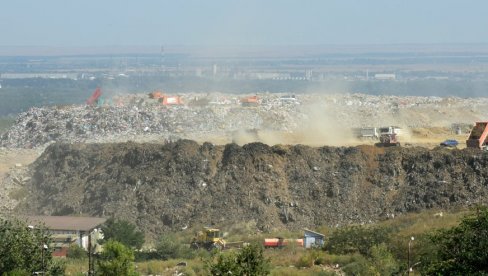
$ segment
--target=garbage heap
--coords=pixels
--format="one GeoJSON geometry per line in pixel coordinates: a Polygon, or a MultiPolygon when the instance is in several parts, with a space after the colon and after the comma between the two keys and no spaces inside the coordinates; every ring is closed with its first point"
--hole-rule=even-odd
{"type": "Polygon", "coordinates": [[[151,137],[160,141],[171,140],[174,136],[185,138],[194,132],[203,135],[213,133],[224,135],[239,129],[265,129],[283,131],[295,127],[297,123],[289,109],[283,109],[279,107],[263,108],[244,108],[237,106],[210,106],[194,108],[184,107],[174,107],[125,105],[127,106],[115,106],[93,107],[89,106],[39,107],[32,108],[27,112],[20,114],[14,126],[1,136],[0,146],[6,147],[31,148],[45,145],[51,142],[100,142],[138,140],[142,137],[151,137]]]}
{"type": "Polygon", "coordinates": [[[81,105],[44,107],[35,107],[24,113],[20,114],[14,126],[0,137],[0,146],[27,148],[45,146],[51,142],[123,142],[127,141],[150,142],[161,142],[175,140],[181,138],[201,140],[205,137],[228,137],[223,142],[230,142],[233,132],[243,130],[263,130],[287,132],[293,132],[308,125],[309,129],[323,128],[327,124],[326,132],[334,132],[341,128],[378,127],[392,125],[408,128],[429,127],[447,127],[458,123],[471,124],[476,121],[485,121],[488,117],[488,98],[425,97],[377,96],[362,94],[305,94],[293,95],[264,93],[258,96],[259,102],[253,106],[242,106],[240,100],[244,95],[200,94],[184,95],[185,105],[165,106],[156,100],[141,94],[118,97],[116,104],[97,107],[81,105]]]}

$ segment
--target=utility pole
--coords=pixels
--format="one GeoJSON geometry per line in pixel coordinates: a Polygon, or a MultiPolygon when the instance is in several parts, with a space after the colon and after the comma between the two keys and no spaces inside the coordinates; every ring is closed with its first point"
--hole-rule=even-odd
{"type": "Polygon", "coordinates": [[[91,237],[91,233],[89,230],[88,239],[88,259],[89,263],[88,274],[90,276],[94,276],[94,265],[92,255],[92,246],[91,237]]]}
{"type": "Polygon", "coordinates": [[[407,275],[410,275],[410,273],[412,270],[410,257],[411,255],[411,244],[414,240],[414,237],[412,236],[409,241],[408,244],[408,260],[407,275]]]}

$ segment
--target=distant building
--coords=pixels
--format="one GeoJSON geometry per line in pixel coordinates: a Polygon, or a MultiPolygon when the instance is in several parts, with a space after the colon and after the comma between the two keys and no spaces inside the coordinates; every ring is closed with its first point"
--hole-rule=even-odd
{"type": "Polygon", "coordinates": [[[305,79],[310,81],[311,79],[312,81],[313,75],[313,70],[311,69],[307,69],[309,70],[305,70],[305,79]]]}
{"type": "Polygon", "coordinates": [[[103,236],[99,228],[106,220],[105,218],[87,217],[55,216],[31,216],[27,218],[28,224],[34,226],[41,225],[46,227],[52,235],[53,243],[49,245],[53,250],[53,256],[65,257],[70,246],[76,244],[88,251],[90,241],[93,247],[97,244],[97,240],[103,238],[103,236]]]}
{"type": "Polygon", "coordinates": [[[247,78],[250,79],[269,80],[286,80],[291,79],[290,74],[285,73],[269,72],[253,72],[247,74],[247,78]]]}
{"type": "Polygon", "coordinates": [[[394,80],[396,79],[396,75],[394,74],[375,74],[374,77],[376,80],[394,80]]]}
{"type": "Polygon", "coordinates": [[[325,241],[325,235],[322,234],[308,229],[304,229],[304,247],[307,248],[313,248],[320,247],[324,246],[325,241]]]}
{"type": "Polygon", "coordinates": [[[0,78],[5,79],[23,79],[34,78],[53,79],[68,79],[77,80],[78,78],[78,74],[76,73],[2,73],[1,75],[0,73],[0,78]]]}

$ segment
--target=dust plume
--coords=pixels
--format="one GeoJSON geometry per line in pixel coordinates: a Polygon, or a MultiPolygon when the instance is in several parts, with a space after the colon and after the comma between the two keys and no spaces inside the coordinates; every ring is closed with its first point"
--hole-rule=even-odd
{"type": "Polygon", "coordinates": [[[354,142],[351,127],[343,124],[333,110],[329,109],[327,105],[314,104],[308,106],[305,118],[294,132],[296,143],[298,143],[316,146],[325,145],[338,146],[350,144],[354,142]]]}

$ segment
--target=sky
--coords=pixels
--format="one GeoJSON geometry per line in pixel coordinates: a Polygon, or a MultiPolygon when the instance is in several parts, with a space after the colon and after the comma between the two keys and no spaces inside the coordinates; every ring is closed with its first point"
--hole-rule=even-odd
{"type": "Polygon", "coordinates": [[[119,45],[123,46],[140,45],[298,45],[390,44],[477,43],[488,43],[488,1],[484,0],[212,0],[148,0],[132,1],[110,0],[85,0],[81,1],[63,0],[4,0],[0,9],[0,46],[59,46],[63,47],[119,45]]]}

